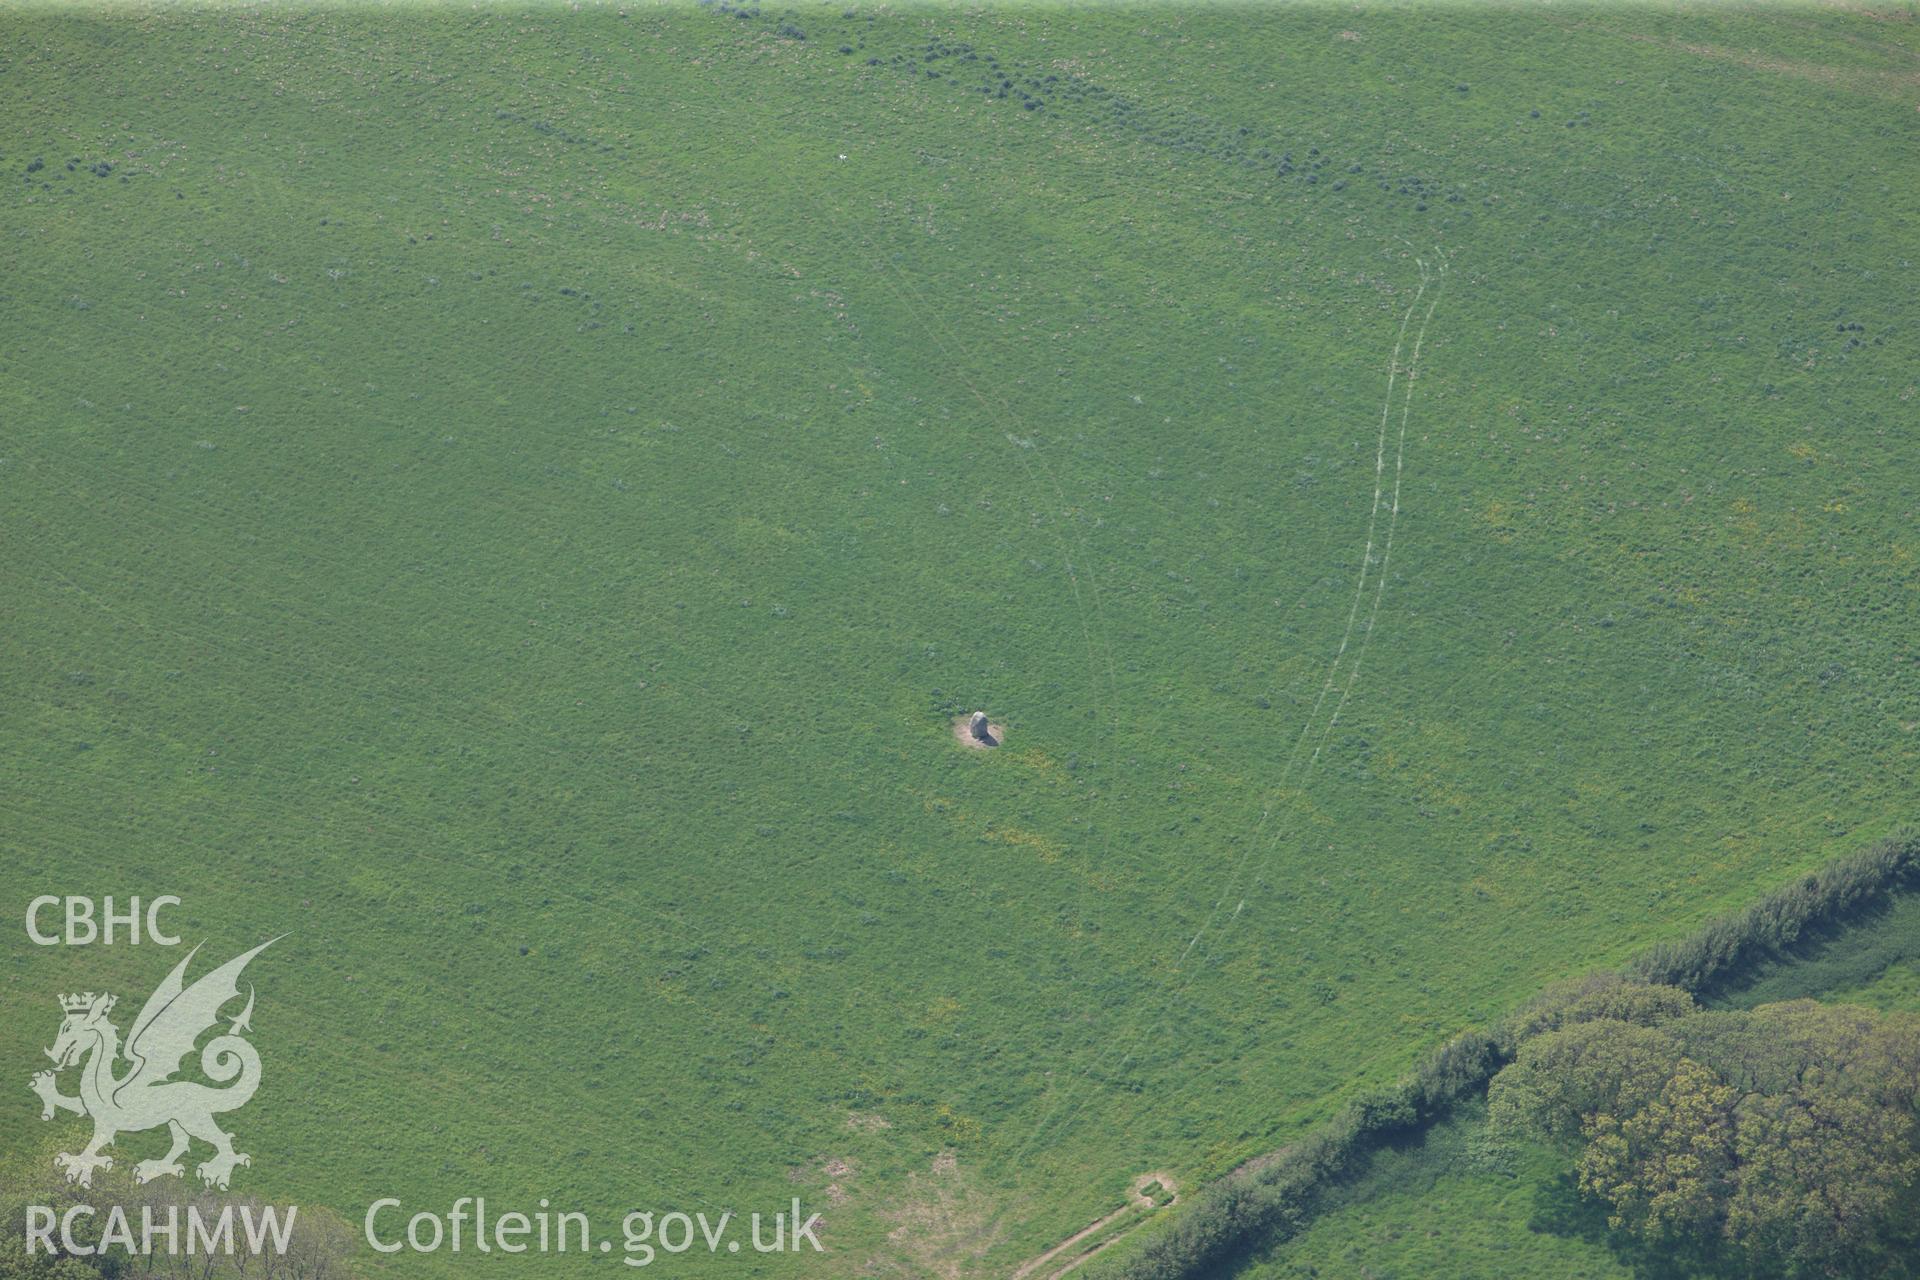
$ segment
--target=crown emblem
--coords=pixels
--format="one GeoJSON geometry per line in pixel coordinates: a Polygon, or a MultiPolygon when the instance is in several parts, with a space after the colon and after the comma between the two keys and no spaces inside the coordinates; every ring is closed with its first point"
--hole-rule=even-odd
{"type": "MultiPolygon", "coordinates": [[[[89,991],[83,994],[70,994],[59,997],[63,1011],[70,1013],[82,1013],[90,1010],[98,997],[94,992],[89,991]]],[[[109,1012],[115,1002],[115,997],[105,995],[101,1013],[109,1012]]]]}

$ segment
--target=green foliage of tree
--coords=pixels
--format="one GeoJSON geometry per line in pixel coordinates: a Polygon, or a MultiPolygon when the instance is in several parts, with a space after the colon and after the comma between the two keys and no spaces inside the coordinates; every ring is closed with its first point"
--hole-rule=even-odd
{"type": "Polygon", "coordinates": [[[229,1205],[259,1213],[262,1201],[175,1180],[140,1183],[127,1159],[97,1173],[91,1188],[75,1188],[56,1169],[51,1157],[59,1142],[50,1140],[0,1158],[0,1280],[97,1280],[136,1276],[159,1280],[347,1280],[361,1274],[358,1233],[344,1218],[323,1206],[298,1205],[285,1252],[198,1253],[161,1247],[135,1254],[116,1247],[102,1249],[104,1214],[117,1206],[133,1225],[142,1222],[142,1210],[151,1210],[155,1221],[167,1221],[170,1210],[183,1218],[192,1206],[210,1223],[229,1205]],[[95,1251],[81,1256],[49,1252],[37,1241],[30,1251],[26,1231],[28,1206],[45,1206],[59,1219],[76,1204],[93,1209],[70,1224],[75,1243],[95,1251]]]}
{"type": "Polygon", "coordinates": [[[50,1258],[42,1254],[29,1254],[21,1238],[9,1232],[0,1232],[0,1280],[98,1280],[100,1273],[75,1258],[50,1258]]]}
{"type": "Polygon", "coordinates": [[[1611,1226],[1649,1245],[1681,1251],[1744,1274],[1798,1277],[1902,1274],[1920,1181],[1920,1019],[1799,1000],[1736,1014],[1692,1009],[1684,992],[1651,989],[1605,993],[1564,1006],[1557,1025],[1528,1039],[1489,1087],[1490,1117],[1497,1130],[1532,1132],[1576,1146],[1578,1188],[1609,1205],[1611,1226]],[[1576,1017],[1576,1009],[1623,1016],[1576,1017]]]}
{"type": "Polygon", "coordinates": [[[1629,1225],[1645,1234],[1659,1236],[1696,1236],[1713,1229],[1732,1177],[1734,1162],[1734,1109],[1741,1095],[1701,1064],[1682,1056],[1654,1099],[1622,1115],[1602,1111],[1589,1118],[1584,1127],[1587,1145],[1578,1166],[1581,1190],[1608,1199],[1614,1206],[1613,1226],[1629,1225]]]}
{"type": "Polygon", "coordinates": [[[1665,1031],[1609,1018],[1576,1023],[1525,1042],[1515,1063],[1496,1076],[1490,1092],[1490,1110],[1496,1128],[1519,1127],[1563,1139],[1578,1135],[1587,1121],[1596,1114],[1621,1115],[1636,1113],[1657,1098],[1680,1058],[1680,1041],[1665,1031]]]}

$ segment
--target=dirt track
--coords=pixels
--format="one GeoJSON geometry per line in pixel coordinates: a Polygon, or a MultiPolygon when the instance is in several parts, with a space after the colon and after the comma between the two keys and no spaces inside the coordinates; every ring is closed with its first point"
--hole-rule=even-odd
{"type": "Polygon", "coordinates": [[[1133,1225],[1118,1231],[1085,1252],[1074,1254],[1058,1269],[1045,1272],[1045,1280],[1057,1280],[1129,1234],[1154,1211],[1156,1205],[1143,1189],[1156,1181],[1173,1194],[1166,1207],[1179,1203],[1178,1188],[1170,1175],[1161,1170],[1138,1175],[1130,1185],[1127,1203],[1090,1224],[1045,1252],[1023,1263],[1012,1275],[1011,1280],[1025,1280],[1122,1219],[1132,1215],[1140,1220],[1133,1225]]]}

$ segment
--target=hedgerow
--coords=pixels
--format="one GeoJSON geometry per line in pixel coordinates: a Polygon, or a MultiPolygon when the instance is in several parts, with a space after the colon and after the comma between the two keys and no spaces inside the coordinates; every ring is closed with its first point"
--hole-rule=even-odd
{"type": "Polygon", "coordinates": [[[1678,987],[1700,994],[1724,983],[1759,956],[1793,945],[1812,929],[1845,920],[1895,890],[1920,881],[1920,833],[1906,830],[1859,853],[1836,861],[1780,889],[1740,913],[1714,920],[1684,940],[1655,946],[1628,966],[1627,975],[1641,981],[1678,987]]]}

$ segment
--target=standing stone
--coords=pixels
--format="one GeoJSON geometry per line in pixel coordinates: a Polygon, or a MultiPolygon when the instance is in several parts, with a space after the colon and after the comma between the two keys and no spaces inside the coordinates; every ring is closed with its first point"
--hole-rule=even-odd
{"type": "Polygon", "coordinates": [[[991,734],[987,714],[983,711],[977,711],[972,714],[969,724],[969,732],[976,741],[991,745],[995,743],[991,734]]]}

